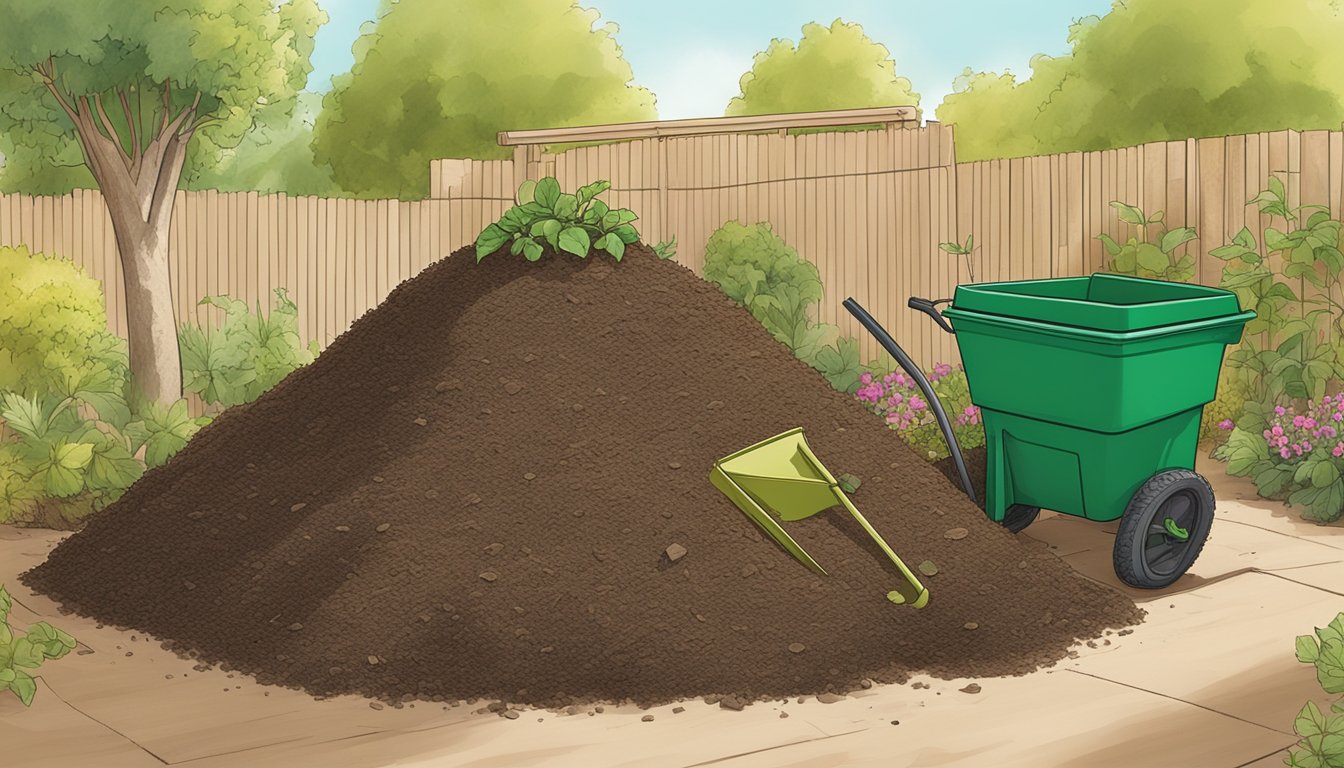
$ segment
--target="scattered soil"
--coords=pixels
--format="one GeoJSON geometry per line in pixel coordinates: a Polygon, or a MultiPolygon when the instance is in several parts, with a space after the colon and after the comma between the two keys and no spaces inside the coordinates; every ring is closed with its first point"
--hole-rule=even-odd
{"type": "MultiPolygon", "coordinates": [[[[984,445],[963,452],[963,459],[970,481],[976,492],[977,506],[984,508],[986,488],[986,475],[987,469],[986,458],[987,454],[984,445]]],[[[934,465],[953,485],[965,498],[965,493],[954,460],[949,456],[934,463],[934,465]]]]}
{"type": "Polygon", "coordinates": [[[536,264],[498,254],[477,265],[470,251],[457,252],[397,288],[317,359],[251,404],[224,412],[167,465],[151,472],[23,578],[26,584],[99,621],[151,633],[185,655],[321,696],[354,693],[388,701],[481,699],[554,707],[605,700],[654,704],[709,694],[735,702],[844,693],[871,682],[902,683],[914,672],[977,678],[1026,672],[1064,657],[1071,643],[1140,621],[1142,613],[1123,595],[1082,578],[1059,559],[993,525],[940,473],[863,408],[789,353],[740,307],[686,269],[634,245],[622,261],[547,256],[536,264]],[[707,480],[713,460],[800,424],[827,468],[862,478],[853,500],[908,564],[935,561],[930,604],[920,611],[887,602],[895,571],[859,526],[839,508],[786,527],[830,574],[815,575],[763,534],[707,480]]]}

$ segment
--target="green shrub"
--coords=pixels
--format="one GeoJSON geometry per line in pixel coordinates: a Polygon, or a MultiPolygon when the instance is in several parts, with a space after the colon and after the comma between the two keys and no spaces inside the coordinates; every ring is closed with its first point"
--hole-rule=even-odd
{"type": "Polygon", "coordinates": [[[509,242],[511,255],[522,255],[530,261],[537,261],[543,254],[543,243],[549,244],[553,250],[567,252],[586,259],[591,249],[606,251],[618,261],[623,257],[625,246],[638,241],[639,235],[632,222],[639,218],[628,209],[611,209],[596,196],[610,188],[610,182],[602,180],[580,187],[575,194],[562,193],[556,178],[548,177],[535,182],[529,180],[520,185],[517,195],[518,204],[509,209],[498,221],[487,226],[478,236],[475,245],[478,262],[509,242]]]}
{"type": "Polygon", "coordinates": [[[1108,266],[1109,271],[1119,274],[1141,277],[1186,282],[1194,276],[1196,269],[1195,254],[1189,253],[1177,258],[1174,251],[1182,245],[1197,238],[1195,230],[1188,227],[1166,230],[1160,227],[1164,215],[1161,210],[1148,217],[1139,208],[1115,200],[1109,204],[1117,210],[1120,221],[1138,229],[1144,236],[1143,241],[1132,236],[1122,245],[1105,234],[1098,235],[1112,261],[1108,266]],[[1150,226],[1160,230],[1160,234],[1149,235],[1150,226]]]}
{"type": "Polygon", "coordinates": [[[169,409],[144,405],[132,412],[124,342],[108,331],[101,286],[65,259],[29,254],[24,249],[0,249],[0,521],[67,527],[117,499],[145,470],[137,455],[142,449],[150,467],[167,460],[203,422],[186,416],[185,400],[169,409]]]}
{"type": "Polygon", "coordinates": [[[1200,442],[1213,441],[1223,442],[1228,434],[1228,424],[1233,423],[1243,412],[1249,393],[1241,379],[1230,375],[1225,367],[1220,376],[1215,400],[1204,407],[1200,429],[1200,442]]]}
{"type": "MultiPolygon", "coordinates": [[[[1286,764],[1295,768],[1344,768],[1344,701],[1335,701],[1325,713],[1312,701],[1307,701],[1295,720],[1295,730],[1301,741],[1291,749],[1286,764]]],[[[1315,665],[1318,680],[1326,694],[1344,694],[1344,613],[1340,613],[1328,626],[1315,629],[1315,636],[1305,635],[1296,637],[1296,656],[1300,662],[1315,665]]]]}
{"type": "Polygon", "coordinates": [[[4,586],[0,584],[0,691],[11,690],[25,706],[30,706],[36,692],[36,684],[32,676],[31,670],[38,668],[44,661],[58,659],[64,656],[77,645],[73,637],[45,622],[39,622],[33,625],[24,633],[18,633],[9,625],[9,615],[13,601],[4,586]]]}
{"type": "Polygon", "coordinates": [[[776,234],[768,223],[745,225],[730,220],[713,233],[706,244],[703,278],[717,285],[732,299],[745,307],[777,337],[802,357],[809,357],[819,343],[807,330],[813,323],[811,307],[823,297],[823,288],[816,266],[802,258],[776,234]]]}
{"type": "Polygon", "coordinates": [[[127,375],[126,343],[108,330],[102,286],[68,259],[31,253],[25,248],[0,247],[0,390],[28,395],[51,392],[67,386],[67,380],[95,368],[104,369],[113,381],[108,385],[115,391],[121,392],[127,375]]]}
{"type": "Polygon", "coordinates": [[[274,306],[268,315],[263,314],[259,305],[254,314],[245,302],[225,296],[209,296],[199,302],[223,310],[224,320],[220,327],[201,329],[191,325],[183,325],[179,331],[184,391],[198,394],[206,403],[221,407],[228,407],[252,401],[297,369],[312,362],[318,353],[316,341],[311,341],[306,348],[300,339],[297,307],[283,288],[276,288],[274,306]]]}
{"type": "Polygon", "coordinates": [[[670,240],[661,241],[651,248],[659,258],[665,260],[675,259],[677,252],[677,247],[675,234],[670,240]]]}

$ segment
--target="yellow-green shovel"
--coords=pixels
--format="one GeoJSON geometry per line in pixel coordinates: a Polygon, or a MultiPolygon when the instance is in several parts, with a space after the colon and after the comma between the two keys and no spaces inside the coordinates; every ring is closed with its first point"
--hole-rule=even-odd
{"type": "Polygon", "coordinates": [[[769,535],[801,562],[820,574],[827,574],[780,525],[769,513],[772,512],[784,521],[802,520],[839,504],[844,506],[877,543],[903,575],[906,583],[886,595],[891,602],[921,608],[929,601],[929,592],[853,505],[839,486],[838,482],[811,451],[800,427],[750,446],[716,462],[710,474],[711,482],[769,535]]]}

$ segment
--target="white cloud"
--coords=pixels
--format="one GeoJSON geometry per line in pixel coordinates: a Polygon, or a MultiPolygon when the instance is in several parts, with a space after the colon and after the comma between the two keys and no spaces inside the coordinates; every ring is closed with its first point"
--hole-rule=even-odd
{"type": "Polygon", "coordinates": [[[654,69],[642,68],[636,69],[636,81],[648,87],[656,94],[659,119],[665,120],[698,117],[721,117],[730,99],[739,94],[739,79],[752,65],[752,54],[736,54],[718,49],[702,48],[680,52],[669,60],[660,61],[654,69]]]}

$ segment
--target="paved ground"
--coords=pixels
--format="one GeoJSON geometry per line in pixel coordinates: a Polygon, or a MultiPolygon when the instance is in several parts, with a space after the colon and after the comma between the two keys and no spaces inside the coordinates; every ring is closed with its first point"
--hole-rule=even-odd
{"type": "MultiPolygon", "coordinates": [[[[1077,658],[1024,677],[974,680],[921,680],[931,687],[880,686],[833,704],[763,704],[735,713],[693,700],[677,715],[670,705],[647,711],[608,707],[602,715],[531,712],[513,721],[430,704],[374,711],[364,699],[318,700],[218,671],[201,672],[140,636],[58,614],[50,602],[25,590],[15,576],[42,560],[61,536],[0,526],[0,579],[16,596],[15,623],[51,618],[82,641],[79,652],[44,668],[35,706],[26,711],[9,695],[0,696],[0,749],[7,765],[72,767],[370,766],[669,766],[914,767],[1263,768],[1282,764],[1282,751],[1295,741],[1291,720],[1306,699],[1322,696],[1311,669],[1294,661],[1292,639],[1344,611],[1344,528],[1313,526],[1277,504],[1257,500],[1251,487],[1211,466],[1200,467],[1214,484],[1221,504],[1212,537],[1191,575],[1164,593],[1130,592],[1151,614],[1143,626],[1098,648],[1078,647],[1077,658]],[[959,691],[971,681],[983,687],[976,695],[959,691]]],[[[1045,515],[1029,532],[1088,576],[1119,587],[1109,564],[1114,527],[1045,515]]]]}

